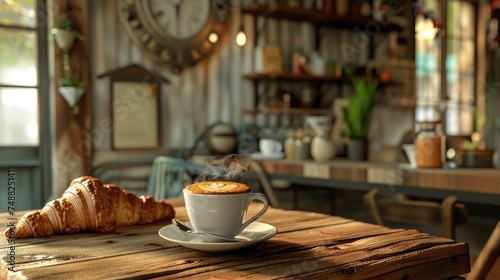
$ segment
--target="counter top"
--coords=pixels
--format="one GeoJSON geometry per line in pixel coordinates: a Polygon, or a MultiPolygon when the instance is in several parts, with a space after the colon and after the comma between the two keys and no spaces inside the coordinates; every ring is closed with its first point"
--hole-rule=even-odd
{"type": "Polygon", "coordinates": [[[313,160],[292,160],[281,159],[277,160],[262,160],[258,161],[271,177],[277,179],[287,179],[298,183],[313,184],[320,186],[364,190],[368,190],[377,185],[385,187],[386,191],[406,193],[412,195],[442,198],[450,194],[457,194],[460,200],[481,203],[500,205],[500,169],[492,168],[462,168],[452,169],[410,168],[408,164],[348,161],[342,159],[323,162],[317,162],[313,160]]]}

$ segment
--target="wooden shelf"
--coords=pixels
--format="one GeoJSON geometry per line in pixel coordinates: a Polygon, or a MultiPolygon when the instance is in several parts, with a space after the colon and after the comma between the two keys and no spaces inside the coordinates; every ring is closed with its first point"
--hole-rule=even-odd
{"type": "MultiPolygon", "coordinates": [[[[255,81],[265,80],[284,81],[306,82],[321,83],[346,84],[352,82],[351,78],[344,77],[330,76],[321,76],[304,74],[288,73],[248,73],[242,75],[243,78],[255,81]]],[[[388,82],[380,82],[379,85],[381,87],[387,86],[400,85],[400,82],[390,81],[388,82]]]]}
{"type": "Polygon", "coordinates": [[[371,33],[380,31],[381,32],[402,31],[403,27],[397,24],[380,22],[372,18],[354,17],[347,15],[336,15],[320,11],[291,7],[281,4],[269,4],[265,5],[259,4],[252,4],[247,7],[242,9],[242,13],[249,14],[256,16],[262,16],[270,18],[280,19],[292,21],[309,22],[319,27],[328,27],[346,29],[358,28],[362,32],[366,31],[371,33]]]}
{"type": "Polygon", "coordinates": [[[274,115],[272,114],[281,115],[286,115],[284,114],[291,115],[332,115],[333,113],[331,109],[315,108],[289,108],[285,110],[284,108],[265,108],[263,109],[251,109],[243,110],[244,115],[245,114],[259,114],[274,115]]]}

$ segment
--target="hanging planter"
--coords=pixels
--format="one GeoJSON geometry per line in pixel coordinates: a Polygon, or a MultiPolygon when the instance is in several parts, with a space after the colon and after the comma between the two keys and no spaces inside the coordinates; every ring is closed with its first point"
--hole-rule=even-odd
{"type": "Polygon", "coordinates": [[[66,100],[70,107],[74,107],[77,106],[79,100],[83,94],[85,90],[81,87],[67,86],[63,86],[58,88],[59,92],[64,98],[66,100]]]}
{"type": "Polygon", "coordinates": [[[75,115],[79,113],[78,103],[80,99],[84,92],[83,83],[75,81],[71,79],[62,79],[58,81],[59,86],[58,89],[59,92],[67,102],[69,106],[73,108],[73,112],[75,115]]]}
{"type": "Polygon", "coordinates": [[[74,26],[72,21],[67,17],[62,17],[51,31],[54,36],[56,44],[59,48],[63,50],[67,50],[71,49],[73,45],[76,38],[83,40],[84,38],[74,26]]]}
{"type": "Polygon", "coordinates": [[[51,30],[51,32],[54,36],[56,44],[60,49],[65,50],[70,49],[73,45],[76,38],[76,34],[72,31],[65,30],[63,29],[55,28],[51,30]]]}
{"type": "Polygon", "coordinates": [[[56,44],[59,48],[63,50],[63,61],[64,79],[60,79],[58,82],[59,87],[58,90],[59,92],[73,109],[73,113],[76,115],[79,111],[78,104],[79,100],[84,92],[83,83],[72,79],[69,54],[70,50],[73,46],[75,39],[83,40],[84,38],[74,27],[73,22],[66,16],[60,19],[55,27],[50,31],[54,36],[56,44]]]}

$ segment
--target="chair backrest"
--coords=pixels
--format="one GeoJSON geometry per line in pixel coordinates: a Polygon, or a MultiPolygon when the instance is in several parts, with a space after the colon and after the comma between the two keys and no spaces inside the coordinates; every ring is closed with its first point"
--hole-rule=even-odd
{"type": "Polygon", "coordinates": [[[500,257],[500,220],[496,225],[482,250],[480,252],[477,258],[472,267],[471,271],[467,277],[468,280],[474,280],[485,279],[494,263],[497,258],[500,257]]]}
{"type": "Polygon", "coordinates": [[[256,162],[252,160],[249,160],[251,170],[252,170],[257,174],[261,186],[268,199],[270,205],[275,208],[280,208],[280,204],[278,199],[268,177],[268,175],[262,167],[256,162]]]}
{"type": "Polygon", "coordinates": [[[404,223],[423,225],[438,225],[442,226],[443,236],[447,238],[455,239],[455,226],[465,222],[468,217],[468,213],[464,204],[457,202],[457,197],[453,196],[446,197],[442,202],[413,200],[408,199],[382,198],[377,197],[380,191],[375,188],[368,192],[364,197],[366,206],[374,218],[376,223],[380,225],[384,225],[384,221],[390,221],[404,223]]]}
{"type": "Polygon", "coordinates": [[[182,197],[182,191],[186,184],[190,182],[192,174],[201,172],[205,167],[192,164],[182,159],[165,156],[159,156],[154,159],[148,181],[147,189],[147,193],[155,198],[155,200],[159,200],[169,198],[173,198],[182,197]]]}

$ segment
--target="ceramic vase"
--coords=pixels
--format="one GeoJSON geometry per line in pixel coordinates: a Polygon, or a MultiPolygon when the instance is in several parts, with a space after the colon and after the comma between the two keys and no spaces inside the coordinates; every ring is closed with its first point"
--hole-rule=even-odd
{"type": "Polygon", "coordinates": [[[330,160],[334,158],[336,154],[336,146],[328,130],[324,129],[317,129],[314,137],[311,143],[311,155],[314,160],[319,161],[326,161],[330,160]]]}

